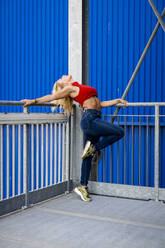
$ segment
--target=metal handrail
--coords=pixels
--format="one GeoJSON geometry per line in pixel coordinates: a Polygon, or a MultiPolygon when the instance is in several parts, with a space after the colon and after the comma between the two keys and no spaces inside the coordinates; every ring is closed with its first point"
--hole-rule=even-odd
{"type": "MultiPolygon", "coordinates": [[[[0,102],[0,106],[1,105],[5,106],[3,105],[10,106],[22,106],[25,104],[23,102],[19,101],[15,101],[1,100],[0,102]]],[[[52,103],[46,102],[48,103],[37,104],[33,104],[29,106],[54,106],[54,104],[52,103]]]]}
{"type": "MultiPolygon", "coordinates": [[[[139,107],[143,106],[145,107],[149,106],[147,107],[152,107],[157,105],[161,106],[165,106],[165,102],[130,102],[126,105],[128,105],[128,107],[135,107],[135,106],[139,107]]],[[[23,102],[19,101],[12,101],[0,100],[0,105],[13,106],[23,106],[24,104],[23,102]]],[[[54,104],[49,102],[45,102],[47,103],[37,104],[33,104],[27,107],[36,106],[54,106],[54,104]]],[[[125,105],[123,104],[117,104],[113,106],[122,107],[125,105]]]]}

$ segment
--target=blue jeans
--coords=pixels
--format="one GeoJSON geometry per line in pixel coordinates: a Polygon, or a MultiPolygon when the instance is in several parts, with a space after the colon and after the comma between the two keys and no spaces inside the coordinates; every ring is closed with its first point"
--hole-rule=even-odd
{"type": "MultiPolygon", "coordinates": [[[[91,141],[91,142],[94,146],[96,151],[101,150],[109,145],[110,145],[122,138],[124,135],[124,129],[119,126],[103,120],[101,118],[101,111],[100,111],[93,109],[88,109],[83,113],[82,117],[81,122],[80,124],[83,131],[84,140],[83,141],[84,147],[85,145],[87,140],[91,141]],[[102,139],[99,138],[102,136],[102,139]]],[[[92,156],[88,157],[82,161],[81,174],[81,179],[80,181],[81,185],[87,186],[90,174],[92,158],[92,156]]]]}

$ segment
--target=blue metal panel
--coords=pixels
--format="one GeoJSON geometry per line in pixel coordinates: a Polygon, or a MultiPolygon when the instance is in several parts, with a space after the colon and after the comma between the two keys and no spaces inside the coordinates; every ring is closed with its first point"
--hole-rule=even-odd
{"type": "MultiPolygon", "coordinates": [[[[36,98],[51,93],[54,82],[63,74],[68,74],[68,0],[22,0],[1,0],[0,3],[0,80],[0,99],[7,100],[19,100],[25,98],[36,98]]],[[[23,110],[19,107],[0,107],[0,111],[13,111],[15,112],[23,110]]],[[[42,110],[36,107],[31,109],[31,111],[37,112],[42,110]]]]}
{"type": "MultiPolygon", "coordinates": [[[[157,19],[148,2],[144,0],[114,0],[90,0],[90,16],[89,21],[90,35],[89,48],[90,52],[89,61],[90,68],[89,72],[90,84],[97,88],[99,92],[99,96],[102,100],[106,99],[121,98],[122,95],[127,84],[149,38],[157,22],[157,19]]],[[[139,71],[126,99],[131,102],[146,102],[165,101],[165,92],[163,83],[165,79],[164,71],[165,65],[163,60],[165,53],[163,46],[165,43],[165,36],[161,27],[160,27],[154,40],[139,71]]],[[[139,111],[140,108],[128,108],[123,111],[121,110],[122,113],[144,113],[144,109],[139,111]]],[[[155,1],[155,3],[160,13],[162,12],[165,2],[164,0],[155,1]]],[[[110,114],[114,112],[114,108],[110,108],[103,111],[110,114]]]]}
{"type": "MultiPolygon", "coordinates": [[[[64,74],[68,74],[68,0],[21,0],[1,0],[0,3],[0,84],[0,100],[11,100],[18,101],[25,98],[36,98],[51,93],[54,82],[64,74]]],[[[4,107],[0,106],[0,112],[23,112],[23,107],[4,107]]],[[[16,194],[18,194],[18,143],[16,145],[16,194]]],[[[6,197],[7,177],[7,169],[6,162],[4,159],[4,198],[6,197]]],[[[42,107],[32,107],[29,112],[50,112],[50,109],[42,107]]],[[[23,191],[23,158],[21,155],[21,194],[23,191]]],[[[12,177],[11,176],[12,170],[11,166],[12,158],[12,152],[10,152],[10,182],[12,177]]],[[[6,140],[4,140],[4,158],[6,158],[6,140]]],[[[41,186],[41,170],[39,170],[40,176],[39,186],[41,186]]],[[[18,128],[16,128],[16,138],[18,135],[18,128]]],[[[10,197],[12,192],[11,185],[10,183],[10,197]]],[[[4,127],[4,134],[6,138],[6,130],[4,127]]],[[[37,159],[34,155],[34,165],[37,159]]],[[[23,144],[21,142],[21,152],[23,148],[23,144]]],[[[30,178],[30,190],[31,188],[31,176],[30,178]]],[[[30,173],[31,171],[31,160],[30,162],[30,173]]],[[[21,130],[21,135],[23,135],[23,130],[21,130]]],[[[11,145],[11,136],[10,138],[10,147],[11,145]]],[[[44,186],[45,184],[45,176],[44,178],[44,186]]],[[[11,146],[9,151],[12,151],[11,146]]],[[[45,160],[44,162],[44,169],[45,167],[45,160]]],[[[35,186],[36,188],[36,182],[34,182],[35,186]]]]}
{"type": "MultiPolygon", "coordinates": [[[[117,98],[121,98],[142,53],[157,22],[157,19],[148,1],[144,0],[89,0],[89,81],[90,85],[97,88],[100,100],[108,100],[117,98]]],[[[164,46],[165,42],[165,36],[161,26],[160,27],[133,83],[126,98],[130,102],[156,102],[165,101],[165,88],[164,84],[165,78],[165,50],[164,46]]],[[[151,145],[149,152],[149,157],[150,161],[149,168],[149,186],[153,186],[154,170],[153,160],[154,162],[153,151],[154,144],[153,135],[154,135],[153,128],[150,128],[150,134],[149,141],[151,145]]],[[[132,114],[154,114],[154,108],[135,108],[131,107],[126,109],[121,108],[119,114],[131,115],[132,114]]],[[[134,183],[138,186],[138,179],[139,174],[137,161],[138,161],[138,149],[139,144],[137,139],[139,130],[135,127],[136,150],[134,157],[135,166],[134,171],[134,183]]],[[[110,149],[108,148],[105,155],[105,181],[109,182],[111,177],[110,162],[110,149]]],[[[145,151],[142,156],[141,173],[142,185],[146,185],[146,169],[145,165],[146,157],[145,151]]],[[[144,125],[142,128],[142,152],[146,149],[145,129],[146,127],[146,118],[142,118],[144,125]]],[[[131,185],[131,175],[132,171],[131,164],[131,156],[127,153],[128,161],[128,174],[127,183],[131,185]]],[[[165,6],[165,0],[153,0],[160,14],[165,6]]],[[[114,159],[112,171],[112,182],[117,182],[117,178],[116,159],[114,159]]],[[[113,114],[116,108],[112,107],[102,109],[103,114],[113,114]]],[[[99,181],[103,181],[103,161],[98,169],[99,175],[99,181]]],[[[122,161],[118,164],[120,169],[119,176],[119,182],[123,184],[122,161]]],[[[131,131],[131,126],[127,131],[128,143],[127,145],[132,144],[131,131]]],[[[117,148],[115,143],[113,146],[113,154],[115,158],[117,157],[117,148]]],[[[161,172],[164,172],[163,161],[161,156],[160,161],[161,172]]],[[[161,176],[161,185],[164,185],[165,177],[161,176]]],[[[161,108],[160,113],[165,115],[165,109],[161,108]]],[[[151,118],[150,124],[154,122],[154,118],[151,118]]],[[[120,145],[123,151],[123,145],[121,140],[120,145]]],[[[160,145],[165,145],[162,140],[160,145]]],[[[163,133],[163,127],[161,127],[161,133],[163,133]]],[[[161,122],[164,123],[162,117],[161,122]]],[[[133,124],[130,121],[129,125],[133,124]]],[[[122,117],[120,120],[123,121],[122,117]]]]}

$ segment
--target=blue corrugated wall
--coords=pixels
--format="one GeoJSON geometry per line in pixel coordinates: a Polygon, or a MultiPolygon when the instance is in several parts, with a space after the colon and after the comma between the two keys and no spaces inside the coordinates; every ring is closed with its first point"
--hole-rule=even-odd
{"type": "MultiPolygon", "coordinates": [[[[63,74],[68,74],[68,0],[0,0],[0,99],[5,100],[19,100],[23,98],[35,98],[50,93],[54,82],[63,74]]],[[[156,24],[157,20],[147,0],[89,0],[90,7],[89,42],[90,53],[89,56],[89,79],[91,85],[97,88],[101,100],[113,99],[121,97],[144,48],[156,24]]],[[[165,88],[164,84],[165,76],[165,63],[163,58],[165,57],[165,35],[160,27],[154,40],[139,71],[126,99],[131,102],[141,102],[165,101],[165,88]]],[[[142,130],[142,169],[141,173],[142,185],[146,185],[147,179],[150,186],[153,186],[154,168],[153,164],[154,162],[154,127],[149,128],[149,157],[150,161],[148,178],[146,178],[146,140],[145,136],[146,122],[144,118],[142,130]]],[[[110,166],[110,148],[108,148],[105,157],[106,161],[105,176],[101,165],[99,168],[99,180],[102,181],[104,176],[108,183],[112,177],[112,182],[116,183],[119,176],[119,183],[123,183],[123,165],[121,160],[119,164],[119,174],[118,176],[116,167],[117,145],[115,143],[113,151],[114,158],[112,172],[110,166]]],[[[161,117],[160,146],[160,171],[161,187],[165,187],[165,161],[164,150],[165,146],[163,137],[165,133],[164,121],[161,117]]],[[[121,114],[150,114],[154,113],[154,109],[146,108],[128,108],[120,111],[121,114]]],[[[131,184],[132,167],[131,166],[131,157],[128,148],[127,175],[126,180],[127,184],[131,184]]],[[[138,160],[138,131],[135,127],[135,151],[134,161],[138,160]]],[[[6,112],[13,111],[22,111],[21,107],[0,107],[0,111],[6,112]]],[[[153,0],[160,12],[162,12],[165,2],[164,0],[153,0]]],[[[134,184],[139,185],[137,174],[140,173],[136,164],[133,172],[134,180],[134,184]]],[[[127,147],[131,147],[131,126],[127,131],[127,147]]],[[[112,114],[116,108],[103,109],[103,114],[112,114]]],[[[37,113],[41,109],[36,107],[29,110],[37,113]]],[[[124,152],[124,145],[121,140],[120,153],[124,152]]],[[[154,119],[150,119],[150,125],[152,125],[154,119]]],[[[165,113],[162,107],[160,113],[165,113]]],[[[47,111],[45,108],[41,111],[47,111]]]]}
{"type": "MultiPolygon", "coordinates": [[[[5,100],[11,100],[18,101],[23,98],[36,98],[50,93],[54,82],[63,74],[68,74],[68,0],[1,0],[0,3],[0,79],[0,99],[5,100]]],[[[0,111],[22,111],[22,108],[16,107],[1,107],[0,111]]],[[[35,112],[40,111],[38,107],[30,109],[35,112]]]]}
{"type": "MultiPolygon", "coordinates": [[[[105,100],[121,98],[123,93],[143,51],[157,22],[157,19],[148,1],[144,0],[89,0],[89,80],[91,85],[97,88],[100,99],[105,100]]],[[[156,102],[165,101],[165,35],[160,25],[160,27],[158,31],[135,79],[126,98],[130,102],[156,102]]],[[[142,179],[142,185],[146,185],[148,179],[149,186],[153,186],[154,182],[154,128],[151,126],[154,122],[154,118],[150,118],[149,139],[149,174],[147,179],[146,173],[146,118],[142,118],[143,125],[142,128],[142,147],[141,145],[142,156],[141,160],[142,166],[140,173],[138,168],[139,154],[138,131],[137,127],[135,128],[134,145],[134,171],[132,171],[131,160],[132,158],[130,153],[132,144],[131,127],[127,129],[127,176],[126,180],[127,184],[132,184],[131,174],[133,174],[135,185],[139,185],[138,178],[140,175],[142,179]]],[[[103,181],[104,177],[106,182],[110,181],[116,183],[118,178],[116,162],[117,152],[117,145],[114,143],[113,150],[114,160],[112,166],[110,163],[110,150],[107,149],[105,156],[105,176],[103,166],[99,166],[99,181],[103,181]]],[[[165,146],[163,138],[165,129],[165,120],[161,117],[160,145],[161,149],[160,154],[160,185],[165,188],[165,158],[163,154],[163,150],[165,146]]],[[[120,109],[119,114],[154,114],[154,108],[134,108],[130,107],[126,109],[120,109]]],[[[165,0],[153,0],[160,14],[165,6],[165,0]]],[[[124,169],[123,161],[119,162],[119,183],[123,183],[123,173],[124,169]]],[[[103,108],[103,114],[113,114],[115,110],[114,106],[113,108],[103,108]]],[[[120,143],[120,153],[124,153],[123,143],[124,139],[120,143]]],[[[165,114],[165,109],[160,109],[161,114],[165,114]]],[[[132,125],[131,119],[129,119],[128,125],[132,125]]],[[[138,120],[136,120],[136,127],[138,124],[138,120]]]]}
{"type": "MultiPolygon", "coordinates": [[[[0,3],[0,99],[3,100],[18,101],[25,98],[36,98],[51,93],[54,82],[64,74],[68,74],[68,0],[1,0],[0,3]]],[[[4,126],[4,148],[3,181],[4,193],[3,197],[6,198],[7,181],[6,150],[6,129],[4,126]]],[[[23,107],[6,107],[0,106],[0,112],[23,112],[23,107]]],[[[38,107],[31,107],[29,112],[51,112],[50,108],[38,107]]],[[[16,142],[16,189],[15,193],[18,194],[18,160],[17,149],[18,145],[16,142]]],[[[10,153],[10,197],[12,193],[12,179],[11,175],[12,171],[11,165],[12,161],[12,153],[10,153]]],[[[21,180],[23,180],[23,158],[21,155],[21,180]]],[[[31,190],[31,173],[30,175],[29,189],[31,190]]],[[[21,194],[23,191],[23,181],[21,181],[21,194]]],[[[12,138],[10,136],[10,152],[11,150],[12,138]]],[[[16,139],[18,135],[18,129],[16,126],[16,139]]],[[[30,165],[30,173],[31,171],[31,161],[29,161],[30,165]]],[[[21,144],[21,152],[23,150],[22,143],[21,144]]],[[[36,160],[36,154],[33,159],[36,160]]],[[[40,160],[40,167],[41,165],[41,158],[40,160]]],[[[44,162],[44,169],[45,167],[45,160],[44,162]]]]}

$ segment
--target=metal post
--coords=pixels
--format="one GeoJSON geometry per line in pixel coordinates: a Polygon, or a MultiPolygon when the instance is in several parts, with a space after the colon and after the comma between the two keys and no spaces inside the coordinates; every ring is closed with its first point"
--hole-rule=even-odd
{"type": "Polygon", "coordinates": [[[12,125],[12,195],[14,198],[15,194],[15,125],[12,125]]]}
{"type": "Polygon", "coordinates": [[[3,125],[0,125],[0,139],[1,137],[0,142],[0,155],[1,153],[0,160],[0,171],[1,169],[0,173],[1,175],[0,182],[1,182],[0,185],[0,200],[4,199],[3,198],[3,176],[4,170],[3,155],[3,125]]]}
{"type": "Polygon", "coordinates": [[[68,147],[68,169],[67,176],[68,174],[67,181],[67,193],[71,192],[70,191],[70,173],[71,159],[71,117],[70,115],[68,122],[69,122],[68,125],[69,125],[67,131],[68,129],[68,145],[67,143],[68,147]]]}
{"type": "Polygon", "coordinates": [[[31,127],[31,191],[34,191],[34,124],[32,124],[31,127]]]}
{"type": "MultiPolygon", "coordinates": [[[[23,176],[24,180],[23,179],[24,186],[25,202],[25,207],[26,209],[29,205],[29,196],[28,198],[29,194],[29,126],[28,124],[24,124],[23,135],[24,139],[23,140],[23,174],[24,172],[23,176]]],[[[28,108],[24,108],[24,113],[28,114],[28,108]]]]}
{"type": "Polygon", "coordinates": [[[72,180],[73,178],[73,162],[74,152],[73,154],[74,150],[74,138],[73,140],[74,134],[74,128],[75,112],[75,106],[73,106],[71,114],[70,126],[71,124],[70,133],[70,166],[71,164],[70,169],[70,178],[68,179],[72,180]]]}
{"type": "MultiPolygon", "coordinates": [[[[142,54],[134,71],[130,80],[129,81],[129,82],[123,94],[122,99],[126,99],[125,98],[133,82],[140,67],[150,46],[157,32],[160,25],[160,22],[158,21],[155,27],[153,32],[152,33],[148,42],[142,54]]],[[[111,120],[112,124],[113,123],[120,109],[120,107],[117,107],[115,112],[111,120]]],[[[164,9],[161,16],[164,17],[165,13],[165,7],[164,9]]]]}
{"type": "Polygon", "coordinates": [[[58,134],[59,134],[58,137],[58,183],[62,182],[61,181],[61,123],[59,123],[58,134]]]}
{"type": "Polygon", "coordinates": [[[156,196],[155,200],[158,201],[159,199],[159,106],[157,103],[155,106],[155,181],[154,179],[155,183],[155,186],[156,196]]]}
{"type": "Polygon", "coordinates": [[[82,83],[84,84],[88,84],[89,82],[89,0],[83,0],[82,3],[82,55],[83,53],[82,60],[82,83]]]}
{"type": "Polygon", "coordinates": [[[9,165],[10,161],[9,160],[10,156],[10,152],[9,137],[9,125],[6,126],[7,130],[7,155],[6,153],[7,157],[6,160],[7,158],[7,194],[6,192],[7,196],[7,200],[9,198],[9,194],[10,180],[10,169],[9,165]]]}
{"type": "Polygon", "coordinates": [[[158,19],[158,20],[160,23],[165,33],[165,25],[163,21],[163,19],[160,15],[155,6],[152,0],[148,0],[154,12],[158,19]]]}

